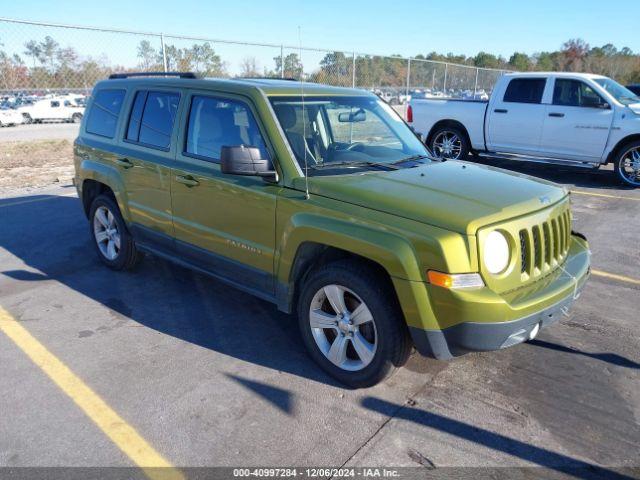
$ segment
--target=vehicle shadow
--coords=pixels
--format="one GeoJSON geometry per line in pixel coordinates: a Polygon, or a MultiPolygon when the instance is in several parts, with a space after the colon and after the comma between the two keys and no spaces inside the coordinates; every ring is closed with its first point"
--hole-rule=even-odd
{"type": "MultiPolygon", "coordinates": [[[[160,332],[229,356],[333,386],[339,385],[316,366],[308,356],[299,336],[297,324],[292,316],[279,312],[275,306],[213,279],[148,255],[134,272],[114,272],[104,266],[99,260],[89,235],[89,227],[77,198],[34,196],[27,202],[17,198],[0,201],[0,247],[19,259],[18,268],[11,268],[4,262],[0,274],[22,282],[36,282],[54,280],[98,302],[123,316],[160,332]]],[[[286,401],[278,397],[276,401],[287,411],[286,401]]]]}
{"type": "Polygon", "coordinates": [[[610,165],[604,166],[597,170],[583,168],[515,161],[496,159],[489,159],[478,157],[469,156],[468,160],[479,164],[493,166],[540,178],[557,183],[572,185],[576,187],[623,191],[627,190],[634,191],[639,189],[633,187],[624,185],[618,178],[610,165]]]}
{"type": "Polygon", "coordinates": [[[562,345],[549,342],[543,340],[535,339],[528,342],[532,345],[557,351],[581,355],[614,365],[634,369],[640,369],[640,363],[634,361],[614,353],[591,353],[562,345]]]}
{"type": "MultiPolygon", "coordinates": [[[[361,400],[361,405],[367,409],[389,417],[396,418],[435,430],[509,455],[516,458],[574,477],[589,480],[594,479],[620,479],[629,480],[636,477],[633,471],[628,476],[624,470],[617,471],[581,460],[537,446],[497,433],[436,413],[406,405],[398,405],[369,395],[361,400]]],[[[515,468],[509,469],[503,468],[495,468],[503,473],[497,472],[494,478],[511,478],[510,470],[518,470],[515,468]]],[[[547,475],[535,473],[532,478],[545,478],[547,475]]],[[[528,474],[521,477],[527,478],[528,474]]]]}

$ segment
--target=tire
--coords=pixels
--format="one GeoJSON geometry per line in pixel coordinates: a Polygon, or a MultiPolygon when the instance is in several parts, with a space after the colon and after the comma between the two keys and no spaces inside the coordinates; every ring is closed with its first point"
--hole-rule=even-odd
{"type": "Polygon", "coordinates": [[[614,171],[620,181],[627,186],[640,187],[640,140],[635,140],[624,145],[616,156],[614,164],[614,171]]]}
{"type": "Polygon", "coordinates": [[[346,260],[328,264],[310,273],[304,281],[298,303],[298,320],[303,342],[313,360],[328,374],[342,383],[353,388],[360,388],[372,386],[389,377],[407,361],[412,347],[410,336],[391,286],[388,280],[375,270],[357,261],[346,260]],[[329,299],[341,299],[346,314],[341,320],[329,299]],[[354,318],[350,326],[348,321],[362,302],[365,306],[354,318]],[[313,318],[317,325],[328,325],[321,328],[311,328],[312,310],[317,313],[313,318]],[[357,324],[357,318],[373,320],[357,324]],[[341,350],[344,354],[334,354],[341,350]],[[330,360],[330,356],[339,363],[330,360]],[[345,347],[340,349],[335,345],[345,347]]]}
{"type": "Polygon", "coordinates": [[[33,119],[32,118],[29,114],[23,112],[24,124],[29,124],[33,123],[33,119]]]}
{"type": "Polygon", "coordinates": [[[90,233],[99,258],[105,265],[114,270],[129,270],[135,267],[141,258],[141,254],[137,249],[134,241],[126,226],[116,202],[111,196],[101,194],[94,199],[91,205],[89,218],[90,222],[90,233]]]}
{"type": "Polygon", "coordinates": [[[82,118],[82,114],[78,113],[74,113],[71,118],[71,122],[76,124],[81,122],[82,118]]]}
{"type": "Polygon", "coordinates": [[[438,158],[449,160],[466,160],[470,151],[470,145],[466,133],[457,127],[445,126],[440,126],[432,133],[428,146],[432,153],[438,158]]]}

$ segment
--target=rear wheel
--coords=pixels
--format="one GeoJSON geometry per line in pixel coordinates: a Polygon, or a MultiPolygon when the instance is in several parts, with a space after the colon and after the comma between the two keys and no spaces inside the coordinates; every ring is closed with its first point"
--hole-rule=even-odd
{"type": "Polygon", "coordinates": [[[429,146],[433,154],[438,158],[449,160],[462,160],[466,159],[470,151],[470,147],[466,136],[459,128],[446,126],[439,127],[432,135],[429,146]]]}
{"type": "Polygon", "coordinates": [[[90,229],[98,255],[103,263],[114,270],[124,270],[133,268],[141,258],[134,241],[128,230],[115,201],[110,196],[102,194],[98,196],[93,200],[90,211],[90,229]]]}
{"type": "Polygon", "coordinates": [[[635,141],[627,144],[620,150],[620,152],[615,161],[615,171],[621,181],[627,185],[630,185],[636,187],[640,187],[640,141],[635,141]]]}
{"type": "Polygon", "coordinates": [[[23,123],[28,124],[34,123],[33,122],[33,120],[31,116],[27,113],[23,113],[23,123]]]}
{"type": "Polygon", "coordinates": [[[74,123],[80,123],[82,119],[82,114],[80,113],[75,113],[72,115],[71,122],[74,123]]]}
{"type": "Polygon", "coordinates": [[[305,282],[298,306],[298,316],[302,338],[311,357],[330,375],[346,385],[357,388],[372,386],[388,377],[407,360],[411,347],[410,337],[393,293],[383,276],[373,269],[354,261],[344,261],[330,264],[312,273],[305,282]]]}

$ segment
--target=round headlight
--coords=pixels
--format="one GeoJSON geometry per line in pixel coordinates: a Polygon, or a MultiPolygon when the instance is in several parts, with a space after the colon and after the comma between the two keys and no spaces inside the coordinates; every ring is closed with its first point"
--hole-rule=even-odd
{"type": "Polygon", "coordinates": [[[500,273],[506,269],[509,263],[509,247],[508,242],[504,235],[498,231],[494,230],[488,234],[485,240],[484,245],[483,261],[489,273],[494,274],[500,273]]]}

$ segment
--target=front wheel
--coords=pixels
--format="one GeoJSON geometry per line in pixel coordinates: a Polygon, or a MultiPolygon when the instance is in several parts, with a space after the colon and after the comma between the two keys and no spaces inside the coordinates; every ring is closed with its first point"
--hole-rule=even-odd
{"type": "Polygon", "coordinates": [[[438,158],[446,160],[463,160],[467,158],[470,148],[466,135],[459,129],[455,127],[444,126],[439,128],[432,134],[429,146],[433,154],[438,158]]]}
{"type": "Polygon", "coordinates": [[[80,123],[82,119],[82,114],[78,113],[74,113],[72,116],[71,121],[73,123],[80,123]]]}
{"type": "Polygon", "coordinates": [[[29,124],[33,123],[33,120],[29,113],[23,113],[23,123],[25,124],[29,124]]]}
{"type": "Polygon", "coordinates": [[[380,273],[357,262],[344,261],[330,264],[311,273],[305,282],[298,306],[298,318],[303,341],[310,355],[320,367],[330,375],[346,385],[356,388],[368,387],[374,385],[388,377],[407,361],[411,348],[410,337],[394,295],[393,289],[380,273]]]}
{"type": "Polygon", "coordinates": [[[640,141],[636,141],[626,144],[621,150],[615,161],[615,171],[621,181],[627,185],[630,185],[636,187],[640,187],[640,141]]]}

